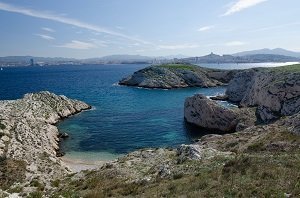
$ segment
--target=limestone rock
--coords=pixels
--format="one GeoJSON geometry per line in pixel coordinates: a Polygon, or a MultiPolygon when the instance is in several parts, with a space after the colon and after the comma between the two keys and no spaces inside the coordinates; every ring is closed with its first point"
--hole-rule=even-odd
{"type": "Polygon", "coordinates": [[[300,111],[300,72],[279,72],[275,70],[277,69],[272,70],[268,69],[251,69],[239,73],[231,80],[226,91],[226,96],[227,94],[229,100],[234,102],[238,102],[240,106],[245,107],[259,106],[257,114],[264,122],[268,122],[278,118],[282,116],[287,116],[292,115],[300,111]]]}
{"type": "Polygon", "coordinates": [[[234,131],[236,126],[238,123],[237,116],[235,112],[219,105],[216,102],[209,100],[206,96],[199,94],[196,95],[185,100],[184,111],[184,116],[187,122],[197,125],[197,126],[209,129],[213,129],[221,131],[234,131]]]}
{"type": "Polygon", "coordinates": [[[236,71],[214,70],[193,65],[178,65],[173,65],[151,66],[138,71],[134,72],[134,74],[126,78],[123,79],[118,83],[122,85],[135,86],[149,88],[158,88],[169,89],[173,88],[196,87],[212,87],[217,86],[229,81],[229,78],[233,78],[233,73],[236,73],[236,71]]]}
{"type": "Polygon", "coordinates": [[[58,128],[53,125],[61,119],[80,112],[87,109],[92,108],[88,105],[80,101],[69,99],[64,96],[59,96],[46,91],[43,92],[26,94],[22,99],[7,101],[0,101],[0,117],[1,123],[5,123],[5,132],[1,139],[1,148],[6,148],[2,153],[6,158],[25,162],[28,166],[27,170],[31,170],[30,167],[37,167],[35,172],[30,171],[26,173],[28,182],[29,180],[37,176],[42,179],[48,180],[52,178],[59,177],[67,173],[65,167],[61,165],[60,159],[56,157],[56,152],[59,148],[58,143],[58,128]],[[55,159],[55,162],[51,161],[50,159],[55,159]]]}
{"type": "Polygon", "coordinates": [[[226,90],[226,95],[227,95],[229,100],[233,102],[240,102],[245,96],[245,95],[250,87],[251,87],[253,83],[253,79],[255,75],[255,72],[252,70],[246,70],[235,75],[233,79],[230,81],[228,86],[226,90]]]}

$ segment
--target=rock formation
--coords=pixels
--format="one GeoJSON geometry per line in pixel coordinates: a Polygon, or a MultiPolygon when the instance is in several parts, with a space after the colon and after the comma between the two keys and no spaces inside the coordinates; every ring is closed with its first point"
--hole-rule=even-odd
{"type": "Polygon", "coordinates": [[[297,70],[291,72],[287,71],[282,72],[278,69],[251,69],[239,73],[231,80],[226,91],[226,96],[227,94],[229,100],[234,102],[238,102],[241,107],[258,106],[257,113],[258,117],[264,122],[268,122],[277,119],[282,116],[292,115],[300,111],[300,72],[297,70]]]}
{"type": "MultiPolygon", "coordinates": [[[[3,164],[8,161],[23,162],[20,164],[24,165],[24,175],[27,175],[24,179],[28,182],[37,177],[44,178],[45,181],[56,177],[60,177],[69,171],[66,168],[61,162],[61,160],[56,156],[59,149],[58,142],[58,130],[55,125],[59,120],[80,112],[90,108],[90,106],[80,101],[69,99],[64,96],[60,96],[47,92],[38,92],[40,93],[26,94],[22,99],[7,101],[0,101],[0,156],[3,164]]],[[[6,179],[0,175],[0,180],[6,179]]]]}
{"type": "Polygon", "coordinates": [[[126,78],[122,79],[119,83],[120,85],[135,86],[149,88],[158,88],[169,89],[174,88],[197,87],[212,87],[225,84],[229,82],[229,80],[233,77],[237,70],[230,71],[213,69],[204,68],[197,66],[193,65],[177,64],[166,64],[168,65],[151,66],[136,72],[132,75],[126,78]]]}
{"type": "Polygon", "coordinates": [[[213,130],[228,131],[226,132],[235,130],[235,128],[238,122],[237,118],[237,114],[233,111],[219,105],[215,101],[209,100],[206,96],[199,94],[196,95],[185,100],[184,109],[184,116],[187,122],[194,124],[201,127],[206,128],[213,130]]]}

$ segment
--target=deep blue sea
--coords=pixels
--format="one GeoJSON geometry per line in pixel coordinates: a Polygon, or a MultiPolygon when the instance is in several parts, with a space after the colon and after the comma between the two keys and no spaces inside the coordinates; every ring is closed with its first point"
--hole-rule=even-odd
{"type": "MultiPolygon", "coordinates": [[[[93,106],[93,109],[66,119],[58,124],[59,130],[67,133],[71,136],[61,144],[61,148],[72,158],[101,160],[106,159],[112,159],[119,155],[124,154],[137,149],[151,147],[171,147],[185,143],[189,143],[205,134],[210,132],[195,128],[185,123],[183,117],[183,111],[184,101],[186,97],[199,93],[210,96],[224,93],[226,87],[210,88],[192,88],[169,90],[154,89],[154,90],[122,86],[117,85],[117,82],[137,70],[149,66],[140,64],[138,65],[133,64],[129,65],[106,65],[60,66],[32,67],[26,67],[4,68],[0,73],[0,100],[13,99],[21,98],[25,93],[46,90],[72,98],[81,100],[93,106]]],[[[264,65],[246,64],[216,65],[204,64],[208,67],[231,68],[247,68],[264,65]]],[[[276,66],[276,64],[271,64],[270,66],[276,66]]]]}

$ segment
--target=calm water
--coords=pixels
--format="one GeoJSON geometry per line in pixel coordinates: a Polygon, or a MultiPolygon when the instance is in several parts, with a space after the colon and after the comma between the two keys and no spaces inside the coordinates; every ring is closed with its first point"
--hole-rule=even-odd
{"type": "MultiPolygon", "coordinates": [[[[121,86],[117,85],[118,80],[148,65],[87,65],[85,66],[58,66],[36,67],[5,68],[0,73],[1,84],[0,89],[0,99],[16,99],[29,92],[35,92],[43,90],[48,90],[57,94],[61,94],[84,101],[93,106],[93,109],[74,116],[61,122],[58,126],[61,131],[70,134],[70,138],[63,142],[62,147],[69,157],[93,159],[110,159],[122,154],[141,148],[150,147],[170,147],[189,142],[209,132],[196,129],[184,123],[183,116],[183,107],[185,98],[196,93],[202,93],[208,96],[220,94],[224,93],[225,87],[212,88],[206,89],[198,88],[194,88],[171,90],[152,90],[121,86]]],[[[244,64],[234,65],[227,68],[241,68],[244,64]]],[[[221,66],[219,65],[205,65],[211,67],[221,66]]]]}

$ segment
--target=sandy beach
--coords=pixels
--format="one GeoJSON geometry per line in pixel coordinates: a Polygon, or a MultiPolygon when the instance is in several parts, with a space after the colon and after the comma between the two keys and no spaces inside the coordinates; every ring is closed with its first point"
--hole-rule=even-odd
{"type": "Polygon", "coordinates": [[[64,164],[65,164],[69,167],[71,171],[75,172],[79,172],[83,170],[87,170],[96,169],[100,167],[107,162],[109,161],[107,160],[106,162],[105,160],[101,161],[83,160],[79,159],[75,159],[67,157],[65,157],[65,156],[61,158],[64,164]]]}

